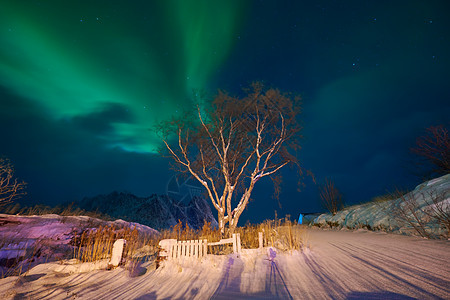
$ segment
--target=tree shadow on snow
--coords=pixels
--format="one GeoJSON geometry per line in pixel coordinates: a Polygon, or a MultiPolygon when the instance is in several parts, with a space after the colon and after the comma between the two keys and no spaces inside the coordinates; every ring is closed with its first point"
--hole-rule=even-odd
{"type": "Polygon", "coordinates": [[[140,296],[135,299],[137,300],[150,300],[157,299],[157,295],[156,292],[151,292],[151,293],[140,296]]]}
{"type": "Polygon", "coordinates": [[[225,266],[220,284],[211,299],[293,299],[290,293],[283,277],[275,261],[276,251],[270,248],[267,261],[269,262],[268,267],[271,270],[268,270],[265,283],[265,290],[257,293],[248,294],[240,292],[241,278],[244,267],[244,264],[241,259],[231,256],[225,266]]]}
{"type": "Polygon", "coordinates": [[[346,299],[351,300],[368,300],[383,299],[402,300],[413,300],[417,299],[404,295],[396,293],[386,291],[383,291],[379,292],[352,292],[347,295],[346,299]]]}
{"type": "Polygon", "coordinates": [[[219,286],[212,297],[212,299],[227,299],[234,298],[240,294],[241,275],[244,269],[244,265],[241,259],[234,257],[230,257],[225,265],[222,277],[219,286]]]}
{"type": "Polygon", "coordinates": [[[285,281],[274,260],[276,257],[276,251],[269,247],[268,254],[268,260],[270,264],[270,272],[266,281],[266,285],[265,290],[266,294],[272,295],[278,298],[287,299],[294,299],[290,293],[285,281]]]}

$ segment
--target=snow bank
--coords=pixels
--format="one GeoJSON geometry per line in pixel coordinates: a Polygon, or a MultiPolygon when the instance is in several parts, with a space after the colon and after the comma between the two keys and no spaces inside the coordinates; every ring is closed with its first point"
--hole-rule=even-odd
{"type": "MultiPolygon", "coordinates": [[[[313,220],[313,224],[321,226],[327,226],[352,229],[363,228],[363,227],[376,230],[381,230],[411,235],[418,235],[407,223],[398,220],[393,212],[393,208],[403,205],[403,199],[399,198],[382,202],[373,202],[352,206],[339,211],[336,215],[327,214],[323,214],[313,220]]],[[[426,210],[435,205],[430,196],[439,196],[442,207],[448,211],[450,200],[450,174],[447,175],[425,182],[419,185],[412,191],[404,196],[405,199],[414,199],[417,210],[426,210]]],[[[436,224],[429,224],[429,229],[437,235],[443,234],[443,229],[436,224]]],[[[428,215],[420,214],[423,219],[428,215]]]]}
{"type": "Polygon", "coordinates": [[[159,232],[147,226],[136,223],[121,220],[111,221],[105,221],[100,219],[84,216],[61,216],[54,214],[26,216],[14,215],[0,214],[0,236],[3,239],[42,239],[42,238],[69,242],[73,230],[79,230],[87,228],[92,228],[102,226],[108,226],[112,225],[121,228],[128,227],[137,229],[140,233],[149,234],[149,235],[158,233],[159,232]]]}
{"type": "MultiPolygon", "coordinates": [[[[12,264],[18,262],[27,269],[40,263],[51,261],[60,260],[67,257],[67,253],[73,252],[73,247],[69,244],[74,236],[87,229],[94,229],[100,226],[106,227],[111,225],[117,228],[135,228],[140,233],[146,235],[152,235],[159,232],[147,226],[136,223],[127,222],[122,220],[110,221],[106,221],[85,216],[61,216],[54,214],[27,216],[0,214],[0,274],[6,272],[12,264]]],[[[86,266],[68,267],[65,268],[83,268],[86,266]]]]}

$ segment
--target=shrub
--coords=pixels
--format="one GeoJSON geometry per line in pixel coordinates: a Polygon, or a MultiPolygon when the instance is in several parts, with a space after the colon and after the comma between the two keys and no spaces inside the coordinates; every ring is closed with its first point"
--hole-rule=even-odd
{"type": "Polygon", "coordinates": [[[439,194],[436,190],[432,190],[424,192],[413,192],[403,195],[399,199],[399,201],[393,202],[392,212],[396,220],[411,227],[421,236],[427,238],[443,238],[447,239],[450,235],[450,191],[445,191],[439,194]],[[441,229],[440,233],[435,233],[434,228],[438,227],[441,229]]]}
{"type": "Polygon", "coordinates": [[[24,190],[26,185],[24,181],[20,182],[14,177],[14,168],[10,161],[4,158],[0,158],[0,205],[6,204],[16,199],[21,196],[26,194],[24,190]]]}
{"type": "Polygon", "coordinates": [[[344,207],[344,201],[340,192],[335,186],[334,182],[329,179],[325,179],[325,183],[319,186],[319,193],[322,204],[328,211],[334,215],[341,209],[344,207]]]}
{"type": "Polygon", "coordinates": [[[427,163],[432,165],[431,171],[431,175],[444,175],[450,173],[450,137],[447,129],[442,125],[434,126],[427,128],[426,134],[418,138],[417,138],[415,147],[411,148],[412,152],[420,157],[427,163]]]}

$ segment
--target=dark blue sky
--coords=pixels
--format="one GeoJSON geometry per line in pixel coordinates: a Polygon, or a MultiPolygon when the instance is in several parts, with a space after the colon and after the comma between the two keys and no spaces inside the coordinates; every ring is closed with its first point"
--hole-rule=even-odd
{"type": "MultiPolygon", "coordinates": [[[[71,4],[54,1],[5,4],[0,16],[0,154],[9,157],[16,166],[17,175],[29,183],[27,202],[54,204],[112,191],[128,191],[141,196],[166,193],[166,184],[173,174],[168,168],[168,162],[154,153],[159,141],[148,129],[156,122],[175,114],[184,107],[192,88],[202,88],[212,92],[219,88],[237,93],[252,81],[261,79],[269,86],[303,95],[304,108],[301,118],[304,126],[301,159],[305,168],[312,171],[319,182],[332,177],[350,204],[366,201],[396,187],[413,188],[420,180],[411,174],[410,147],[427,126],[449,123],[450,107],[450,26],[448,1],[301,1],[172,1],[160,2],[89,1],[71,4]]],[[[275,209],[280,215],[319,210],[317,188],[308,177],[302,192],[297,193],[296,178],[286,169],[281,198],[282,209],[271,197],[272,191],[261,184],[240,221],[259,221],[272,217],[275,209]]]]}

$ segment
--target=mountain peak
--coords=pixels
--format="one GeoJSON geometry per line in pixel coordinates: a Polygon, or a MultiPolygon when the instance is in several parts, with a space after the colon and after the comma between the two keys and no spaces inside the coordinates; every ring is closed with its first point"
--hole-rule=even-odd
{"type": "Polygon", "coordinates": [[[195,196],[187,204],[181,201],[174,201],[170,196],[153,194],[148,197],[139,197],[128,192],[121,192],[115,191],[108,194],[99,195],[92,197],[86,197],[77,204],[82,209],[93,211],[98,211],[114,218],[120,218],[129,221],[137,222],[151,227],[157,229],[168,228],[175,225],[180,220],[183,224],[187,224],[192,228],[198,229],[202,227],[205,221],[210,222],[213,226],[217,226],[217,222],[212,213],[210,207],[207,202],[203,197],[195,196]]]}

